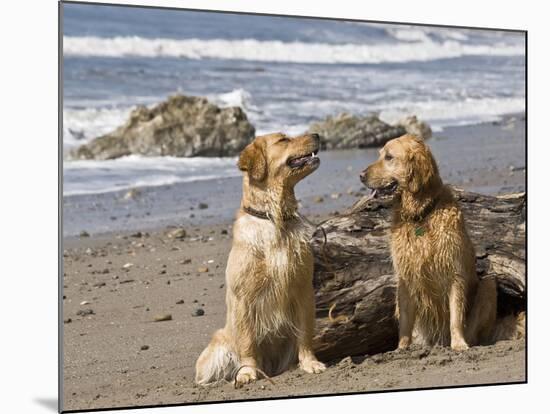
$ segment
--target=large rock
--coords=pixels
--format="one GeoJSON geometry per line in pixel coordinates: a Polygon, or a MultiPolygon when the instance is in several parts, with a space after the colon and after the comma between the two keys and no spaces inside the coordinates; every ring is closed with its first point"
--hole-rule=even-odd
{"type": "Polygon", "coordinates": [[[418,136],[426,140],[432,137],[432,132],[431,127],[425,122],[421,121],[414,115],[403,118],[396,125],[404,127],[407,133],[418,136]]]}
{"type": "Polygon", "coordinates": [[[175,95],[151,109],[141,106],[132,111],[127,122],[111,133],[99,137],[75,150],[72,154],[73,158],[88,159],[112,159],[132,154],[139,154],[147,156],[171,156],[182,157],[205,156],[230,156],[238,154],[254,137],[255,129],[250,123],[242,109],[238,107],[220,108],[201,97],[175,95]]]}
{"type": "Polygon", "coordinates": [[[378,116],[373,114],[365,116],[358,116],[347,113],[343,113],[336,116],[330,116],[325,119],[310,126],[308,132],[313,133],[318,133],[321,138],[321,144],[324,149],[342,149],[376,147],[383,146],[387,141],[405,134],[406,133],[411,133],[422,136],[426,139],[431,136],[431,130],[428,125],[420,121],[414,116],[406,118],[395,125],[390,125],[380,120],[378,116]]]}

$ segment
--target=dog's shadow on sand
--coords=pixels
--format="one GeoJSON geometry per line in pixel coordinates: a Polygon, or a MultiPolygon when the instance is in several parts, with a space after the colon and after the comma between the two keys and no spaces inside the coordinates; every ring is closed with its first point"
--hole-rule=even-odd
{"type": "Polygon", "coordinates": [[[40,398],[34,398],[34,402],[52,411],[57,412],[58,410],[58,399],[56,398],[42,398],[38,397],[40,398]]]}

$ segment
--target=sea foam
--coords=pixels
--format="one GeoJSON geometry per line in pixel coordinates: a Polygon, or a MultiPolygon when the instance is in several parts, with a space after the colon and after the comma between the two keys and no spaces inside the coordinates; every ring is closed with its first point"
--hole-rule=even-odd
{"type": "Polygon", "coordinates": [[[219,158],[213,157],[180,158],[167,156],[163,157],[147,157],[136,155],[132,155],[112,160],[88,160],[64,161],[64,171],[63,196],[114,192],[139,187],[146,187],[167,185],[182,182],[190,182],[239,176],[240,172],[236,166],[236,157],[219,158]]]}
{"type": "Polygon", "coordinates": [[[196,39],[173,39],[161,38],[151,39],[133,36],[105,38],[90,36],[63,36],[63,52],[65,56],[83,56],[124,57],[128,56],[147,57],[176,57],[192,59],[201,59],[205,58],[253,61],[331,64],[362,64],[393,63],[417,61],[423,61],[481,55],[492,56],[524,56],[524,46],[519,44],[508,44],[501,42],[489,45],[465,44],[455,40],[437,42],[424,35],[420,36],[418,32],[402,32],[395,32],[398,38],[415,39],[419,42],[369,45],[363,44],[334,44],[298,42],[264,41],[252,39],[233,40],[215,39],[210,40],[196,39]]]}
{"type": "Polygon", "coordinates": [[[498,120],[501,116],[514,113],[520,113],[525,111],[525,100],[522,96],[515,98],[491,98],[469,99],[453,101],[435,100],[424,102],[405,102],[393,103],[380,106],[379,111],[381,119],[387,122],[393,123],[406,116],[411,115],[417,115],[419,119],[426,121],[430,124],[435,131],[441,130],[442,127],[466,125],[498,120]]]}

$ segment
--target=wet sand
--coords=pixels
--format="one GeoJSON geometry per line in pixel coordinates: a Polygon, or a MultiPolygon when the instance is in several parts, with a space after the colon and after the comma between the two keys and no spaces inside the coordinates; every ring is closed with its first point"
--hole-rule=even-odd
{"type": "MultiPolygon", "coordinates": [[[[264,379],[236,391],[231,384],[202,389],[193,384],[194,362],[216,329],[224,325],[225,265],[231,245],[231,219],[240,197],[240,180],[227,179],[214,190],[184,185],[142,190],[136,198],[110,194],[111,200],[96,197],[94,202],[101,206],[89,210],[92,217],[73,217],[91,206],[85,204],[87,198],[70,198],[64,202],[70,230],[64,240],[63,311],[64,410],[265,398],[281,396],[322,394],[490,383],[519,382],[525,380],[525,346],[523,341],[505,341],[492,346],[473,348],[463,353],[456,353],[447,348],[414,348],[405,352],[394,352],[330,362],[326,372],[315,376],[292,370],[274,378],[274,385],[264,379]],[[93,224],[118,211],[123,212],[105,232],[93,224]],[[184,239],[173,238],[174,224],[186,231],[184,239]],[[92,237],[73,237],[81,230],[88,230],[92,237]],[[198,190],[192,199],[180,192],[198,190]],[[168,315],[171,320],[155,321],[157,317],[168,315]],[[208,203],[208,208],[198,209],[198,202],[208,203]]],[[[430,142],[446,181],[470,190],[497,193],[525,190],[523,121],[516,115],[515,121],[449,129],[437,134],[430,142]],[[458,140],[481,142],[481,147],[469,146],[458,140]]],[[[298,192],[303,206],[302,211],[314,220],[350,205],[362,194],[357,175],[375,156],[376,150],[331,153],[329,166],[305,180],[298,192]]]]}

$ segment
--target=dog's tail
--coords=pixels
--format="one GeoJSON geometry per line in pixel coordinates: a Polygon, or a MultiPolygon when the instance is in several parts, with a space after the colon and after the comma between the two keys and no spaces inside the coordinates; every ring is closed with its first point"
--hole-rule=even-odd
{"type": "Polygon", "coordinates": [[[511,314],[497,319],[493,336],[493,342],[504,340],[521,339],[525,337],[525,312],[523,311],[516,314],[511,314]]]}
{"type": "Polygon", "coordinates": [[[211,385],[224,380],[231,381],[240,365],[238,356],[232,347],[228,339],[224,330],[220,329],[214,334],[210,343],[203,351],[197,360],[196,367],[195,382],[200,385],[211,385]]]}

